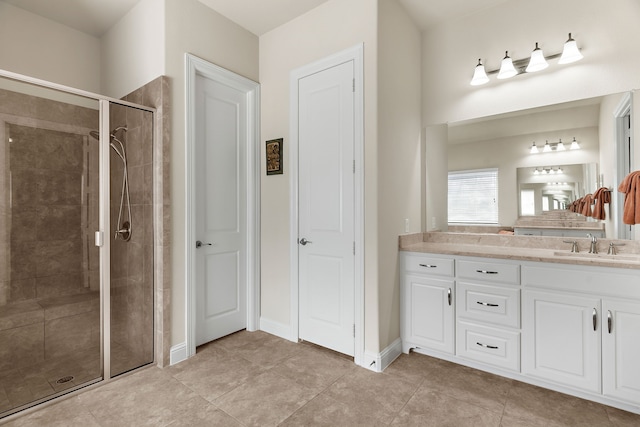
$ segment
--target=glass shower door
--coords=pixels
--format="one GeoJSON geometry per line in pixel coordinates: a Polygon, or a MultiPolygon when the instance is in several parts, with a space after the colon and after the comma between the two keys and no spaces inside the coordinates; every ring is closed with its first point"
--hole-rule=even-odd
{"type": "Polygon", "coordinates": [[[94,244],[94,231],[98,229],[98,209],[99,145],[89,137],[89,131],[98,127],[98,101],[42,89],[36,97],[32,86],[0,78],[0,409],[0,418],[28,406],[102,379],[100,299],[99,249],[94,244]]]}

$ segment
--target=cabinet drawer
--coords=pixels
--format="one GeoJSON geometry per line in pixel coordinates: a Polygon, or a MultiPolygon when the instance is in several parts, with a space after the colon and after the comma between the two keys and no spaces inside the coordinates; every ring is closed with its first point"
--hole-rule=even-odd
{"type": "Polygon", "coordinates": [[[495,262],[481,262],[475,261],[459,260],[457,264],[457,272],[459,278],[472,279],[504,284],[519,285],[520,281],[520,264],[510,264],[495,262]]]}
{"type": "Polygon", "coordinates": [[[492,323],[497,325],[518,328],[520,327],[520,290],[516,288],[475,284],[463,282],[458,282],[456,292],[456,303],[458,316],[469,319],[492,323]]]}
{"type": "Polygon", "coordinates": [[[457,325],[456,342],[457,355],[462,357],[506,369],[520,372],[520,334],[517,332],[508,331],[482,326],[462,321],[458,321],[457,325]]]}
{"type": "Polygon", "coordinates": [[[450,258],[439,258],[426,255],[410,254],[405,254],[404,259],[404,268],[406,272],[445,276],[454,276],[454,260],[450,258]]]}

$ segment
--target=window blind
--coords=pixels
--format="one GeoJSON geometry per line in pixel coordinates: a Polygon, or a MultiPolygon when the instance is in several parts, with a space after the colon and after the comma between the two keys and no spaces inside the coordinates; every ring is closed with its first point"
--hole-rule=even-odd
{"type": "Polygon", "coordinates": [[[471,170],[449,172],[448,177],[448,223],[494,224],[498,224],[498,168],[471,170]]]}

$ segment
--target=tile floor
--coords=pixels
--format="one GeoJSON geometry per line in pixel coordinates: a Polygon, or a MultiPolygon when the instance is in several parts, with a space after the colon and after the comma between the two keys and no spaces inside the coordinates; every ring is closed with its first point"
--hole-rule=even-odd
{"type": "Polygon", "coordinates": [[[379,426],[383,425],[448,426],[523,426],[640,426],[640,416],[591,402],[568,396],[418,354],[403,355],[381,374],[357,367],[349,359],[309,344],[295,344],[262,332],[243,331],[198,348],[197,356],[167,369],[151,367],[10,421],[7,426],[283,426],[379,426]]]}

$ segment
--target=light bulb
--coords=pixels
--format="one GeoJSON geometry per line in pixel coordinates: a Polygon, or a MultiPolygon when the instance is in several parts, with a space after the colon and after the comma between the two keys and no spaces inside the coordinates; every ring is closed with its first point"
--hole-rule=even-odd
{"type": "Polygon", "coordinates": [[[580,51],[575,40],[571,37],[571,33],[569,33],[569,39],[565,42],[562,54],[560,60],[557,62],[560,64],[566,64],[574,62],[581,60],[583,56],[580,51]]]}
{"type": "Polygon", "coordinates": [[[535,48],[532,53],[530,59],[529,63],[525,71],[529,73],[542,70],[548,67],[548,64],[543,54],[542,50],[538,47],[538,43],[536,43],[535,48]]]}
{"type": "Polygon", "coordinates": [[[565,151],[566,148],[565,147],[563,143],[560,139],[556,147],[556,151],[565,151]]]}
{"type": "Polygon", "coordinates": [[[579,143],[577,142],[575,137],[574,137],[570,147],[570,150],[575,150],[580,149],[579,143]]]}
{"type": "Polygon", "coordinates": [[[543,151],[544,153],[549,152],[553,151],[552,150],[551,147],[548,142],[549,141],[546,141],[544,147],[543,146],[543,151]]]}
{"type": "Polygon", "coordinates": [[[470,83],[473,86],[481,85],[485,84],[490,81],[486,73],[484,66],[481,62],[481,58],[480,60],[479,58],[477,66],[475,68],[474,74],[472,79],[470,83]]]}
{"type": "Polygon", "coordinates": [[[530,154],[535,154],[539,153],[539,150],[534,141],[530,149],[530,154]]]}

